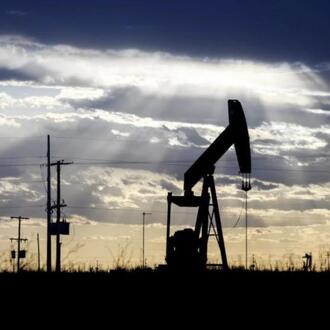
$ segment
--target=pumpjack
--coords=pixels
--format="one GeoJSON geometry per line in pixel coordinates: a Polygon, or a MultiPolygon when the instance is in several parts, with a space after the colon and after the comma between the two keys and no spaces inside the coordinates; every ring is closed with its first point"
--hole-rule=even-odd
{"type": "Polygon", "coordinates": [[[168,205],[167,216],[166,249],[166,263],[170,269],[180,270],[204,270],[207,266],[207,258],[208,242],[211,235],[215,236],[220,252],[222,262],[221,267],[224,270],[228,270],[228,264],[224,241],[219,208],[214,178],[215,164],[227,151],[234,144],[242,180],[242,189],[246,191],[251,189],[250,179],[251,167],[251,160],[250,143],[247,125],[244,113],[241,104],[238,100],[228,100],[228,106],[229,124],[226,128],[206,150],[199,157],[184,174],[184,196],[175,196],[169,191],[167,198],[168,205]],[[180,207],[198,207],[197,217],[194,229],[188,228],[174,232],[174,235],[170,236],[171,216],[171,207],[172,203],[180,207]],[[192,189],[201,180],[203,180],[201,195],[195,195],[192,189]]]}

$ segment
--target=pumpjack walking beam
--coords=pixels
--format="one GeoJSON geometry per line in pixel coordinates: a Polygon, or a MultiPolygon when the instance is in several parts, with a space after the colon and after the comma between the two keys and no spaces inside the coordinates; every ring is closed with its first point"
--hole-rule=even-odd
{"type": "MultiPolygon", "coordinates": [[[[168,195],[167,233],[166,248],[166,260],[168,264],[181,262],[175,259],[186,257],[196,260],[204,267],[207,261],[207,247],[210,229],[213,228],[219,247],[221,255],[223,268],[228,270],[228,264],[226,254],[216,190],[213,175],[216,163],[233,144],[235,146],[236,154],[241,174],[250,174],[251,172],[251,160],[249,136],[246,121],[242,107],[238,100],[228,100],[229,125],[207,149],[201,155],[184,174],[184,196],[173,196],[171,192],[168,195]],[[194,250],[189,257],[185,248],[181,248],[184,242],[178,242],[179,238],[183,239],[184,235],[170,237],[171,213],[171,204],[173,203],[179,206],[190,207],[199,207],[194,233],[195,238],[192,244],[194,250]],[[192,189],[203,178],[203,186],[201,196],[195,196],[192,189]],[[211,214],[209,213],[210,197],[212,201],[213,210],[211,214]],[[215,227],[213,222],[214,217],[215,227]]],[[[192,235],[186,230],[186,244],[188,235],[192,235]]],[[[250,178],[246,175],[243,175],[245,179],[250,178]]],[[[250,182],[246,183],[250,186],[250,182]]]]}
{"type": "Polygon", "coordinates": [[[248,131],[246,121],[242,107],[238,100],[229,100],[228,103],[229,125],[227,127],[218,137],[203,153],[184,174],[184,187],[185,195],[191,193],[191,190],[204,175],[211,172],[213,175],[214,165],[226,152],[234,143],[240,171],[240,173],[251,173],[251,162],[250,145],[248,131]]]}

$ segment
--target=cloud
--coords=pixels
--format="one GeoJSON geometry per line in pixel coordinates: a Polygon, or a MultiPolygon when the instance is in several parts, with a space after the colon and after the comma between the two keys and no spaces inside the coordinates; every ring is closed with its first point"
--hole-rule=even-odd
{"type": "Polygon", "coordinates": [[[82,225],[93,225],[93,226],[97,225],[97,222],[80,215],[74,214],[72,214],[68,220],[69,223],[70,221],[70,224],[81,226],[82,225]]]}
{"type": "MultiPolygon", "coordinates": [[[[16,120],[12,118],[8,118],[7,116],[1,115],[0,116],[0,126],[14,127],[16,128],[20,127],[20,125],[16,120]]],[[[0,94],[0,99],[1,99],[1,95],[0,94]]],[[[1,103],[1,100],[0,101],[1,103]]]]}
{"type": "Polygon", "coordinates": [[[192,54],[196,56],[218,57],[220,53],[224,58],[246,58],[271,61],[281,61],[286,60],[319,63],[329,59],[329,48],[325,31],[330,30],[327,15],[329,11],[329,2],[322,0],[313,3],[294,0],[289,2],[281,0],[271,4],[256,0],[245,2],[232,2],[222,3],[214,1],[205,6],[205,2],[196,0],[189,6],[184,2],[167,2],[156,0],[151,3],[145,0],[133,1],[96,1],[96,3],[86,3],[79,8],[79,14],[77,14],[73,5],[52,3],[45,5],[40,1],[26,2],[18,0],[2,1],[0,5],[2,26],[3,33],[28,35],[50,44],[57,44],[61,43],[75,45],[85,48],[104,49],[111,47],[118,48],[135,48],[154,51],[165,50],[171,53],[192,54]],[[7,15],[11,12],[28,12],[28,16],[20,16],[7,15]],[[238,15],[239,19],[233,25],[232,18],[238,15]],[[48,26],[46,30],[41,28],[46,21],[48,26]],[[73,15],[76,23],[72,24],[73,15]]]}
{"type": "Polygon", "coordinates": [[[8,10],[7,9],[6,14],[10,16],[15,16],[20,17],[28,15],[26,14],[28,13],[20,10],[8,10]]]}
{"type": "MultiPolygon", "coordinates": [[[[0,41],[0,64],[4,69],[25,75],[29,81],[13,77],[10,81],[4,80],[0,83],[1,135],[0,155],[3,159],[1,173],[3,180],[3,206],[44,204],[45,191],[42,182],[28,183],[15,189],[6,178],[10,177],[25,181],[38,181],[41,177],[39,166],[5,166],[12,163],[43,162],[46,151],[45,135],[51,134],[51,148],[54,159],[74,160],[75,164],[64,169],[63,177],[63,197],[68,202],[67,215],[104,222],[138,223],[142,210],[153,210],[156,216],[152,221],[165,222],[167,191],[182,194],[184,172],[228,124],[226,99],[233,96],[241,99],[248,120],[252,151],[253,171],[252,190],[249,194],[249,206],[251,210],[251,226],[262,226],[291,224],[324,223],[328,218],[328,147],[330,140],[330,125],[327,114],[305,110],[316,109],[320,102],[326,103],[329,99],[327,82],[319,76],[319,70],[301,63],[269,63],[223,59],[196,58],[165,53],[136,50],[108,50],[84,49],[61,45],[45,45],[22,37],[3,36],[0,41]],[[295,212],[297,219],[286,218],[285,212],[295,212]],[[272,211],[264,217],[261,211],[268,209],[272,211]],[[323,216],[313,211],[324,210],[323,216]],[[25,157],[20,161],[14,158],[18,156],[25,157]]],[[[236,157],[232,149],[218,162],[215,175],[225,226],[230,227],[236,220],[241,211],[243,196],[240,190],[236,157]]],[[[177,223],[192,224],[196,216],[187,210],[177,211],[174,218],[177,223]]],[[[39,217],[44,215],[44,207],[30,208],[30,214],[39,217]]],[[[200,193],[200,185],[194,191],[200,193]]]]}
{"type": "Polygon", "coordinates": [[[0,81],[28,81],[32,79],[34,78],[30,76],[19,71],[20,70],[15,70],[2,68],[0,70],[0,81]]]}
{"type": "Polygon", "coordinates": [[[2,36],[0,42],[0,67],[7,70],[15,70],[31,76],[35,80],[41,83],[53,85],[76,85],[111,89],[116,88],[136,87],[147,93],[156,93],[165,96],[176,94],[181,95],[193,95],[202,97],[223,98],[231,94],[242,95],[255,94],[266,103],[283,103],[309,106],[313,104],[313,97],[327,92],[326,86],[312,69],[300,63],[291,64],[287,63],[270,64],[239,60],[226,60],[196,59],[187,57],[181,57],[159,52],[150,53],[137,50],[109,50],[103,51],[82,49],[61,45],[49,46],[19,37],[11,36],[2,36]]]}
{"type": "Polygon", "coordinates": [[[318,115],[322,115],[329,116],[330,114],[330,110],[328,109],[329,110],[321,109],[303,109],[307,112],[318,115]]]}
{"type": "Polygon", "coordinates": [[[281,151],[289,151],[293,150],[296,152],[303,150],[313,149],[311,150],[321,149],[327,146],[327,141],[323,140],[317,136],[320,133],[329,135],[330,131],[330,125],[322,125],[317,128],[310,128],[292,123],[278,122],[269,122],[267,123],[263,123],[258,128],[249,130],[254,149],[257,153],[273,155],[279,155],[281,151]]]}
{"type": "Polygon", "coordinates": [[[278,184],[271,183],[269,182],[265,182],[258,180],[254,180],[253,179],[252,184],[254,188],[254,189],[262,191],[267,190],[265,191],[272,190],[278,188],[278,184]]]}

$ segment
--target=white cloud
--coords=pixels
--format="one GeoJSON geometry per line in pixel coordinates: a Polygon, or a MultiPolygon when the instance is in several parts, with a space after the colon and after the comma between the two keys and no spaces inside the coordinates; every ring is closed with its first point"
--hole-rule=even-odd
{"type": "Polygon", "coordinates": [[[122,132],[118,130],[112,129],[111,131],[114,135],[126,137],[130,136],[130,133],[128,132],[122,132]]]}
{"type": "Polygon", "coordinates": [[[183,95],[208,96],[214,98],[240,94],[251,94],[256,95],[265,102],[297,104],[309,106],[313,104],[313,96],[322,95],[327,92],[325,84],[316,75],[312,69],[301,63],[290,64],[286,63],[270,64],[239,60],[216,60],[181,57],[159,52],[149,53],[136,50],[115,50],[101,51],[81,49],[63,45],[49,46],[19,37],[2,36],[0,40],[0,66],[7,69],[18,70],[45,84],[66,85],[72,84],[91,87],[105,88],[135,86],[149,93],[169,95],[179,94],[183,95]]]}
{"type": "Polygon", "coordinates": [[[34,114],[34,110],[37,109],[44,111],[63,109],[68,108],[56,98],[49,96],[29,96],[20,98],[16,98],[9,95],[3,92],[0,95],[0,109],[16,113],[20,110],[27,111],[32,114],[34,114]]]}
{"type": "Polygon", "coordinates": [[[316,136],[318,133],[329,134],[330,130],[330,125],[323,125],[317,128],[310,128],[292,123],[280,122],[265,122],[257,128],[249,129],[249,132],[251,136],[252,146],[257,153],[271,155],[279,155],[283,151],[288,151],[292,150],[296,151],[300,149],[305,151],[309,149],[312,150],[321,149],[327,146],[327,141],[321,138],[316,136]],[[262,142],[267,140],[267,143],[262,142]]]}
{"type": "Polygon", "coordinates": [[[73,214],[68,218],[68,222],[73,224],[76,225],[97,225],[97,222],[90,219],[84,216],[79,215],[75,214],[73,214]]]}
{"type": "Polygon", "coordinates": [[[330,110],[318,109],[312,109],[306,108],[308,109],[303,109],[304,111],[314,114],[321,115],[330,116],[330,110]]]}
{"type": "MultiPolygon", "coordinates": [[[[298,153],[325,153],[330,139],[330,127],[326,119],[328,114],[324,105],[329,97],[328,88],[313,69],[301,63],[263,63],[248,61],[217,60],[183,57],[157,52],[144,52],[137,50],[114,50],[100,51],[76,48],[62,45],[50,46],[22,38],[8,36],[0,38],[0,67],[24,73],[31,81],[11,81],[1,82],[0,105],[1,112],[0,123],[3,135],[42,135],[52,133],[52,153],[57,156],[112,160],[154,160],[160,162],[150,170],[133,169],[128,163],[120,169],[98,168],[90,166],[85,172],[74,166],[74,175],[64,179],[67,199],[71,204],[110,208],[130,208],[138,212],[152,204],[159,209],[165,208],[167,190],[173,190],[181,193],[183,173],[190,164],[174,167],[161,164],[161,160],[193,161],[223,130],[227,123],[227,106],[225,100],[232,97],[242,97],[247,108],[246,114],[249,123],[252,148],[255,156],[280,156],[253,166],[291,168],[299,164],[307,170],[316,162],[312,159],[299,159],[298,153]],[[71,137],[82,140],[58,139],[54,137],[71,137]],[[114,102],[115,97],[120,98],[124,102],[114,102]],[[179,101],[171,103],[175,97],[179,97],[179,101]],[[274,113],[280,115],[273,120],[274,113]]],[[[256,204],[250,209],[257,225],[263,217],[270,219],[270,214],[278,213],[278,218],[264,221],[265,226],[274,223],[285,225],[285,208],[292,207],[298,218],[297,201],[303,201],[309,213],[304,213],[302,224],[308,216],[319,222],[328,219],[327,207],[323,204],[329,201],[329,191],[326,175],[323,184],[305,184],[303,180],[291,186],[283,184],[288,179],[270,174],[267,182],[276,186],[271,189],[255,189],[250,192],[251,203],[256,204]],[[270,213],[264,214],[260,211],[268,208],[270,213]],[[311,205],[313,198],[317,205],[311,205]]],[[[41,196],[42,186],[36,188],[29,185],[13,187],[13,183],[2,183],[2,194],[10,199],[16,196],[19,201],[37,200],[41,196]]],[[[39,141],[37,147],[22,141],[2,144],[0,149],[3,156],[39,154],[45,155],[45,141],[39,141]]],[[[232,217],[239,211],[238,204],[241,200],[237,185],[228,182],[218,187],[224,209],[232,217]]],[[[94,219],[101,220],[136,222],[136,215],[121,214],[109,216],[104,209],[94,219]]],[[[82,223],[93,217],[96,211],[74,210],[74,221],[82,223]]],[[[218,167],[224,173],[231,173],[238,168],[235,161],[227,166],[229,170],[218,167]]],[[[327,166],[327,161],[318,157],[318,166],[327,166]]],[[[28,174],[23,167],[20,172],[9,175],[28,174]]],[[[305,177],[312,182],[316,179],[307,173],[305,177]]],[[[2,168],[2,174],[11,169],[2,168]]],[[[165,217],[161,216],[156,221],[163,221],[165,217]]]]}
{"type": "Polygon", "coordinates": [[[98,88],[78,87],[69,87],[64,86],[60,87],[60,93],[55,97],[58,99],[71,99],[75,100],[86,99],[91,100],[99,98],[103,96],[104,95],[104,91],[103,90],[98,88]]]}
{"type": "Polygon", "coordinates": [[[21,126],[20,123],[19,123],[13,118],[8,118],[7,116],[1,115],[0,116],[0,126],[4,126],[11,127],[19,128],[21,126]]]}

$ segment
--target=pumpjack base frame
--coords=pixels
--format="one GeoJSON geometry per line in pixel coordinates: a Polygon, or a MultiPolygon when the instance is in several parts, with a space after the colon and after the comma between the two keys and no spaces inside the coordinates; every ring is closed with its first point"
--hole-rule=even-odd
{"type": "MultiPolygon", "coordinates": [[[[223,265],[218,266],[224,270],[228,270],[228,265],[223,235],[220,216],[219,208],[213,174],[205,174],[203,178],[203,186],[201,196],[196,196],[191,192],[182,196],[173,196],[172,193],[168,193],[167,202],[168,200],[167,224],[166,247],[166,261],[169,267],[177,268],[181,266],[200,269],[205,269],[207,266],[207,258],[208,242],[211,229],[213,229],[218,245],[223,265]],[[171,215],[171,208],[172,204],[182,207],[198,207],[198,213],[194,231],[194,240],[187,237],[191,234],[186,231],[185,249],[179,247],[185,245],[178,242],[179,235],[176,233],[170,237],[171,215]],[[210,207],[214,208],[210,214],[210,207]],[[190,246],[191,251],[186,249],[190,246]]],[[[183,238],[182,234],[179,236],[183,238]]]]}

